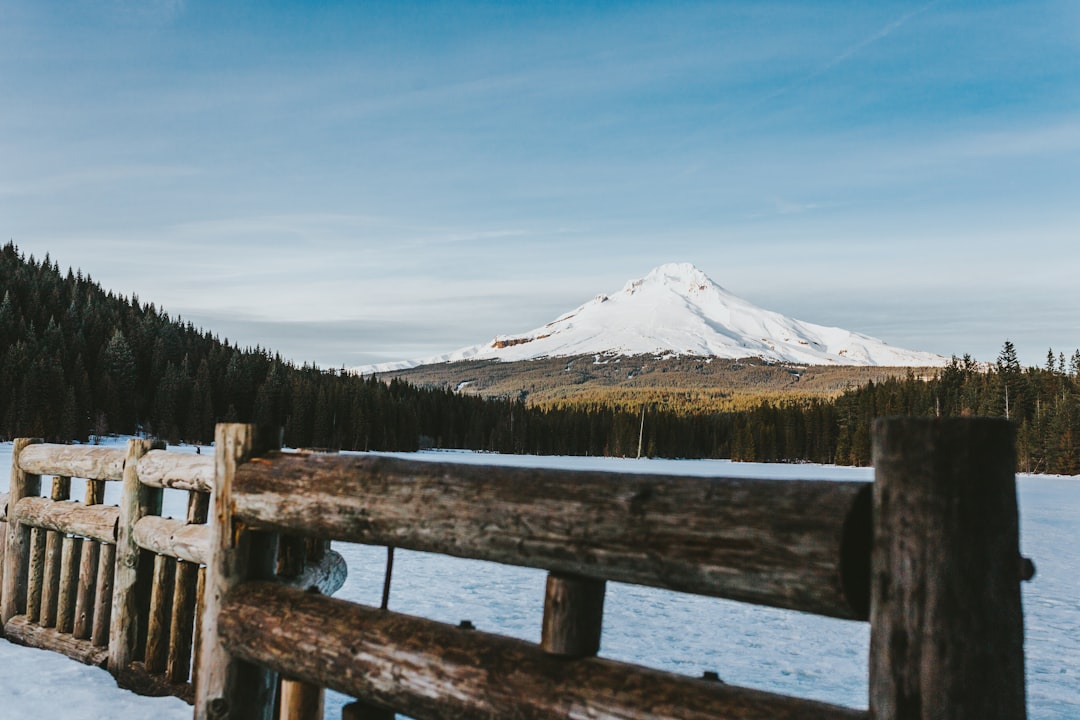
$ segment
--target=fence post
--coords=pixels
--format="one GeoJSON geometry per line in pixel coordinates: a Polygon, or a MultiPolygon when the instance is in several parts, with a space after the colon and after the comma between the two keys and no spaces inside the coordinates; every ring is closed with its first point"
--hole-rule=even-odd
{"type": "Polygon", "coordinates": [[[133,529],[136,521],[149,514],[160,514],[161,491],[143,485],[139,480],[137,466],[139,458],[160,445],[148,440],[132,439],[128,443],[124,465],[119,524],[115,555],[115,571],[113,579],[113,597],[111,611],[108,667],[111,673],[118,678],[137,657],[140,631],[146,622],[139,617],[139,598],[138,585],[141,551],[134,539],[133,529]]]}
{"type": "Polygon", "coordinates": [[[2,634],[2,626],[14,616],[20,613],[26,602],[30,533],[30,529],[13,519],[15,507],[23,497],[39,495],[40,491],[40,476],[23,472],[19,465],[19,455],[24,447],[42,441],[38,439],[18,438],[13,441],[12,463],[8,501],[9,517],[4,558],[2,590],[0,594],[0,634],[2,634]]]}
{"type": "Polygon", "coordinates": [[[874,720],[1021,720],[1026,717],[1018,524],[1015,485],[1015,427],[1005,420],[981,418],[885,418],[875,422],[873,435],[875,472],[869,706],[874,720]]]}
{"type": "Polygon", "coordinates": [[[258,430],[254,425],[234,424],[218,424],[215,436],[215,480],[213,496],[213,512],[210,518],[210,556],[207,567],[195,701],[195,720],[213,720],[246,718],[269,720],[274,706],[276,676],[273,672],[229,656],[218,634],[217,623],[222,600],[228,591],[245,581],[273,577],[276,563],[276,537],[248,531],[234,525],[232,518],[232,483],[238,466],[265,451],[279,447],[280,433],[258,430]]]}
{"type": "Polygon", "coordinates": [[[547,579],[541,641],[541,646],[544,651],[555,655],[578,658],[596,655],[599,650],[602,631],[602,621],[606,583],[600,580],[554,573],[549,573],[547,579]]]}

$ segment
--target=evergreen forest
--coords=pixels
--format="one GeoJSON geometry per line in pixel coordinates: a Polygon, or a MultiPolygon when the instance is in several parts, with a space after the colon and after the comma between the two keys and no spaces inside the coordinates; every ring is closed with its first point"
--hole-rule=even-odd
{"type": "Polygon", "coordinates": [[[34,436],[53,441],[84,441],[109,433],[150,435],[174,442],[210,442],[216,422],[250,422],[281,426],[286,446],[407,451],[429,446],[515,453],[632,456],[640,453],[651,456],[869,465],[872,418],[898,414],[932,416],[981,415],[1007,417],[1017,424],[1019,470],[1080,475],[1080,350],[1069,356],[1049,350],[1044,367],[1021,367],[1013,344],[1006,341],[995,363],[988,365],[957,358],[931,377],[908,375],[858,385],[832,398],[763,397],[756,405],[728,411],[703,410],[692,405],[625,406],[618,403],[527,405],[518,398],[481,398],[434,387],[417,387],[397,378],[389,381],[306,365],[298,366],[263,348],[239,348],[152,305],[108,292],[78,271],[63,273],[49,255],[39,261],[8,243],[0,252],[0,437],[34,436]]]}

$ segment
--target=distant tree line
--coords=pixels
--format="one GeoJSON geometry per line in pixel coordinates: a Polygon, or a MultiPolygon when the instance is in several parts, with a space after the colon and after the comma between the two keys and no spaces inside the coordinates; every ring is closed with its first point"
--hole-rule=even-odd
{"type": "Polygon", "coordinates": [[[1021,471],[1080,474],[1080,350],[1068,357],[1050,350],[1044,367],[1021,367],[1012,343],[1006,342],[996,363],[986,368],[965,356],[929,377],[909,376],[853,387],[834,399],[773,398],[751,407],[726,412],[702,411],[689,393],[682,408],[668,403],[644,411],[615,402],[531,407],[516,399],[488,399],[458,394],[446,388],[418,388],[398,379],[389,382],[306,365],[299,367],[262,348],[239,348],[148,304],[108,292],[78,271],[62,274],[54,260],[26,258],[9,242],[0,252],[0,437],[36,436],[55,441],[86,440],[92,435],[144,433],[171,441],[209,442],[217,422],[250,422],[281,426],[286,446],[408,451],[423,447],[463,448],[511,453],[634,456],[640,447],[644,455],[689,458],[717,457],[751,461],[804,461],[858,465],[870,464],[870,424],[874,417],[899,414],[933,416],[987,415],[1011,418],[1018,424],[1018,456],[1021,471]]]}
{"type": "MultiPolygon", "coordinates": [[[[874,418],[893,415],[956,417],[977,415],[1008,418],[1017,424],[1018,470],[1029,472],[1080,474],[1080,350],[1069,357],[1049,351],[1044,367],[1020,367],[1013,344],[1007,340],[995,364],[985,366],[965,355],[929,377],[914,374],[851,388],[835,399],[788,399],[760,402],[757,407],[739,411],[700,414],[690,406],[680,411],[646,411],[642,444],[645,455],[694,458],[710,457],[762,462],[810,462],[865,466],[871,463],[871,425],[874,418]]],[[[638,446],[641,416],[629,410],[598,405],[589,407],[562,407],[529,418],[533,424],[544,426],[544,431],[530,436],[528,451],[537,453],[634,455],[638,446]]]]}
{"type": "Polygon", "coordinates": [[[106,291],[79,271],[63,273],[48,255],[40,261],[23,256],[12,242],[0,249],[0,437],[35,436],[55,441],[86,440],[92,435],[145,433],[171,441],[210,442],[217,421],[253,422],[284,427],[286,445],[414,451],[423,437],[445,436],[446,441],[476,448],[496,441],[490,428],[498,428],[507,404],[489,403],[440,390],[417,388],[401,382],[388,383],[306,365],[298,367],[261,348],[241,349],[133,297],[125,298],[106,291]]]}

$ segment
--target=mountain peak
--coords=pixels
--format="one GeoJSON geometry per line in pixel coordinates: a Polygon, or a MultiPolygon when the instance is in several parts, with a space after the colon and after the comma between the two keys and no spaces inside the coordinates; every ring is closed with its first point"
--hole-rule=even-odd
{"type": "Polygon", "coordinates": [[[488,343],[470,347],[423,361],[409,361],[357,368],[362,372],[381,372],[436,363],[475,359],[494,359],[516,361],[555,356],[596,355],[690,355],[727,358],[759,357],[771,361],[813,365],[826,364],[900,366],[942,366],[947,360],[940,355],[894,348],[882,341],[859,333],[803,322],[758,307],[726,291],[692,263],[661,264],[641,279],[631,280],[615,295],[600,294],[585,304],[528,333],[498,336],[488,343]]]}

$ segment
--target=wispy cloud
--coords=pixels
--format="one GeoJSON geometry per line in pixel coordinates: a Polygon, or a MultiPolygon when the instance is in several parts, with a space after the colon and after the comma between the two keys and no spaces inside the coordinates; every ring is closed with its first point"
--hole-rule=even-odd
{"type": "Polygon", "coordinates": [[[814,80],[850,60],[868,48],[891,35],[914,18],[938,4],[941,0],[933,0],[900,16],[870,35],[862,39],[813,69],[793,82],[777,89],[760,100],[754,105],[759,106],[786,94],[814,80]]]}

